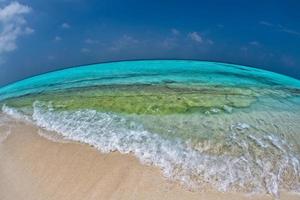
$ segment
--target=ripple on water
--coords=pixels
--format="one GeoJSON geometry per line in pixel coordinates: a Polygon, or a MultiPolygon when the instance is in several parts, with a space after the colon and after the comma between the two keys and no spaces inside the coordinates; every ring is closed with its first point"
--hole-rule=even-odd
{"type": "MultiPolygon", "coordinates": [[[[131,153],[139,158],[142,163],[155,165],[161,168],[165,176],[178,181],[191,188],[199,189],[208,184],[221,191],[266,192],[278,197],[280,189],[299,191],[300,185],[300,172],[299,155],[286,136],[269,131],[275,128],[269,124],[279,123],[275,120],[281,120],[283,113],[279,113],[272,119],[262,125],[257,122],[257,118],[264,118],[269,113],[231,114],[230,119],[225,117],[229,115],[190,116],[191,123],[180,123],[183,115],[167,116],[162,116],[165,123],[158,131],[149,130],[147,126],[161,127],[154,119],[138,116],[140,120],[133,116],[119,115],[111,113],[105,113],[87,109],[74,111],[55,111],[49,103],[35,102],[33,106],[33,112],[30,118],[35,124],[51,132],[39,132],[45,137],[56,140],[55,132],[61,136],[57,137],[90,144],[102,152],[118,151],[122,153],[131,153]],[[184,132],[175,134],[175,130],[189,128],[197,123],[199,130],[194,135],[200,134],[198,138],[186,137],[184,132]],[[216,135],[202,137],[201,132],[209,131],[208,127],[215,127],[216,135]],[[170,128],[168,134],[164,135],[165,128],[170,128]],[[203,119],[207,119],[202,124],[198,121],[203,119]],[[177,127],[172,129],[170,122],[177,127]],[[142,120],[146,120],[150,125],[145,124],[142,120]],[[210,122],[209,126],[203,124],[210,122]],[[220,126],[224,128],[217,131],[220,126]]],[[[3,107],[6,113],[14,114],[9,107],[3,107]]],[[[15,115],[20,118],[20,111],[15,115]]],[[[190,120],[185,115],[184,120],[190,120]]]]}

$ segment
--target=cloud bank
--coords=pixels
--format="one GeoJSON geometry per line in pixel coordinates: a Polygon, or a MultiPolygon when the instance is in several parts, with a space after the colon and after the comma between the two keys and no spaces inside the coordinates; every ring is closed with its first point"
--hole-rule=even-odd
{"type": "Polygon", "coordinates": [[[17,50],[17,40],[20,36],[25,35],[31,34],[35,31],[33,29],[27,26],[27,22],[24,16],[30,13],[32,9],[29,6],[21,4],[17,2],[11,2],[11,3],[2,8],[0,8],[0,25],[1,29],[0,34],[0,56],[4,53],[10,52],[15,50],[16,48],[17,50]]]}
{"type": "Polygon", "coordinates": [[[196,32],[190,32],[192,33],[188,33],[188,37],[192,40],[196,42],[201,43],[203,42],[203,38],[200,36],[201,35],[196,32]]]}

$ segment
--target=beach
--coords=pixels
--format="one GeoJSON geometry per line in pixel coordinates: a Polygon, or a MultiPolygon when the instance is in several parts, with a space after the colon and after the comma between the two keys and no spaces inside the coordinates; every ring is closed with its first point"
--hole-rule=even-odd
{"type": "MultiPolygon", "coordinates": [[[[142,60],[134,61],[115,62],[81,66],[38,75],[0,88],[0,106],[3,113],[11,118],[27,122],[44,130],[26,132],[52,140],[67,139],[92,148],[101,159],[103,153],[107,156],[113,152],[132,157],[138,165],[155,167],[159,174],[153,177],[163,177],[164,181],[174,181],[186,190],[201,191],[215,190],[225,192],[233,192],[263,194],[269,194],[273,197],[279,197],[283,191],[300,192],[300,145],[299,141],[300,119],[300,81],[278,74],[245,66],[203,61],[173,60],[142,60]]],[[[10,122],[0,116],[0,129],[5,133],[0,138],[0,142],[4,140],[9,130],[6,125],[10,122]]],[[[131,171],[133,163],[124,166],[127,160],[114,165],[122,170],[129,166],[131,171]]],[[[58,162],[61,170],[63,165],[57,161],[53,161],[46,156],[48,164],[58,162]]],[[[51,175],[51,183],[57,186],[56,179],[51,175]]],[[[14,129],[6,142],[18,131],[14,129]]],[[[34,152],[46,152],[43,148],[34,150],[34,152]]],[[[133,180],[134,189],[139,181],[133,180]]],[[[97,157],[87,167],[96,163],[97,157]]],[[[64,146],[74,146],[63,142],[64,146]]],[[[34,156],[44,158],[43,154],[34,156]]],[[[83,174],[80,169],[76,174],[83,174]]],[[[76,165],[84,166],[86,164],[81,163],[76,165]]],[[[64,158],[74,157],[73,154],[64,158]]],[[[138,188],[139,193],[144,189],[138,188]]],[[[90,153],[83,153],[84,157],[90,153]]],[[[71,168],[68,163],[66,169],[71,168]]],[[[72,164],[72,170],[76,164],[72,164]]],[[[95,174],[101,174],[101,170],[95,174]]]]}
{"type": "MultiPolygon", "coordinates": [[[[205,199],[209,200],[216,199],[272,199],[271,195],[245,194],[241,193],[219,192],[210,190],[200,191],[191,191],[179,184],[166,179],[158,168],[141,164],[135,157],[129,154],[121,154],[117,152],[108,153],[104,154],[87,145],[73,142],[54,142],[43,137],[38,134],[39,129],[30,124],[13,120],[10,125],[10,134],[5,140],[0,143],[0,199],[3,200],[36,200],[41,199],[54,200],[107,199],[205,199]]],[[[295,200],[300,198],[298,194],[281,192],[281,199],[295,200]]]]}

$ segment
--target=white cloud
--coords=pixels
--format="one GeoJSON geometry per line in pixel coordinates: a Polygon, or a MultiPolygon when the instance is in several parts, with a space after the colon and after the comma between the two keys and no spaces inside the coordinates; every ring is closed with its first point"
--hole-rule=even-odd
{"type": "Polygon", "coordinates": [[[198,44],[213,45],[214,43],[215,42],[211,39],[206,37],[203,37],[200,33],[196,32],[191,32],[187,34],[187,38],[198,44]]]}
{"type": "Polygon", "coordinates": [[[11,2],[11,3],[2,8],[0,8],[0,23],[2,28],[0,32],[0,55],[3,53],[14,51],[17,47],[17,40],[20,36],[25,35],[31,34],[35,31],[33,29],[27,26],[27,22],[25,18],[24,17],[25,15],[31,12],[31,8],[29,6],[21,4],[17,2],[11,2]]]}
{"type": "Polygon", "coordinates": [[[125,48],[129,48],[134,46],[138,44],[139,42],[140,41],[132,37],[127,35],[123,35],[120,39],[115,42],[114,43],[110,49],[110,50],[114,51],[118,51],[123,49],[125,48]]]}
{"type": "Polygon", "coordinates": [[[89,53],[90,51],[90,49],[86,48],[82,48],[81,51],[83,53],[89,53]]]}
{"type": "Polygon", "coordinates": [[[62,24],[61,27],[65,29],[68,29],[72,27],[67,23],[66,22],[62,24]]]}
{"type": "Polygon", "coordinates": [[[96,44],[100,42],[97,40],[92,39],[88,38],[84,41],[86,44],[96,44]]]}
{"type": "Polygon", "coordinates": [[[62,40],[63,39],[59,36],[55,36],[54,41],[56,41],[57,42],[62,40]]]}
{"type": "Polygon", "coordinates": [[[221,29],[222,28],[224,28],[224,25],[222,24],[217,24],[217,27],[221,29]]]}
{"type": "Polygon", "coordinates": [[[270,26],[275,26],[273,24],[267,21],[260,21],[259,23],[262,25],[272,27],[270,26]]]}
{"type": "Polygon", "coordinates": [[[12,21],[18,20],[24,22],[24,18],[15,19],[20,15],[29,13],[31,10],[31,8],[25,5],[23,5],[17,2],[13,2],[1,9],[0,10],[0,20],[3,21],[9,21],[14,20],[12,21]]]}
{"type": "Polygon", "coordinates": [[[254,46],[260,46],[261,44],[257,41],[252,41],[248,43],[251,45],[254,46]]]}
{"type": "Polygon", "coordinates": [[[27,34],[31,34],[35,32],[35,30],[29,27],[26,27],[24,33],[27,34]]]}
{"type": "Polygon", "coordinates": [[[48,58],[46,59],[51,60],[55,60],[55,56],[51,55],[50,55],[46,57],[48,58]]]}
{"type": "Polygon", "coordinates": [[[286,27],[280,24],[278,24],[276,25],[266,21],[260,21],[259,23],[262,25],[267,26],[276,30],[286,33],[294,35],[300,36],[300,31],[299,31],[292,29],[286,27]]]}
{"type": "Polygon", "coordinates": [[[194,41],[198,43],[202,43],[203,41],[203,37],[202,39],[201,35],[196,32],[190,32],[192,33],[188,33],[188,38],[189,38],[194,41]]]}
{"type": "Polygon", "coordinates": [[[172,34],[175,35],[179,35],[180,33],[180,31],[174,28],[172,29],[171,30],[172,34]]]}
{"type": "Polygon", "coordinates": [[[207,42],[208,44],[213,45],[214,43],[214,41],[210,39],[208,39],[207,42]]]}
{"type": "Polygon", "coordinates": [[[290,29],[283,27],[282,28],[280,31],[291,34],[300,36],[300,32],[295,30],[290,29]]]}
{"type": "Polygon", "coordinates": [[[165,49],[168,49],[169,50],[174,48],[179,45],[177,44],[180,38],[180,34],[181,34],[179,30],[174,28],[173,28],[169,31],[171,31],[171,35],[169,35],[163,40],[158,43],[165,49]]]}

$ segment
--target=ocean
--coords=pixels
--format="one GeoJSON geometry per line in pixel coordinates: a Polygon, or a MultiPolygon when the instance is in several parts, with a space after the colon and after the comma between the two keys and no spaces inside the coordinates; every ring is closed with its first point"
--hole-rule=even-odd
{"type": "Polygon", "coordinates": [[[208,185],[220,191],[239,191],[253,193],[269,193],[278,198],[281,190],[300,192],[300,81],[286,76],[255,68],[224,63],[184,60],[142,60],[140,61],[127,61],[96,64],[70,68],[35,76],[0,88],[0,104],[3,114],[0,115],[0,133],[5,132],[5,136],[0,136],[0,142],[6,138],[10,129],[4,126],[8,116],[31,123],[55,134],[42,136],[61,142],[65,140],[81,142],[92,146],[104,153],[115,151],[135,155],[142,163],[159,167],[167,178],[178,181],[188,188],[198,190],[208,185]]]}

